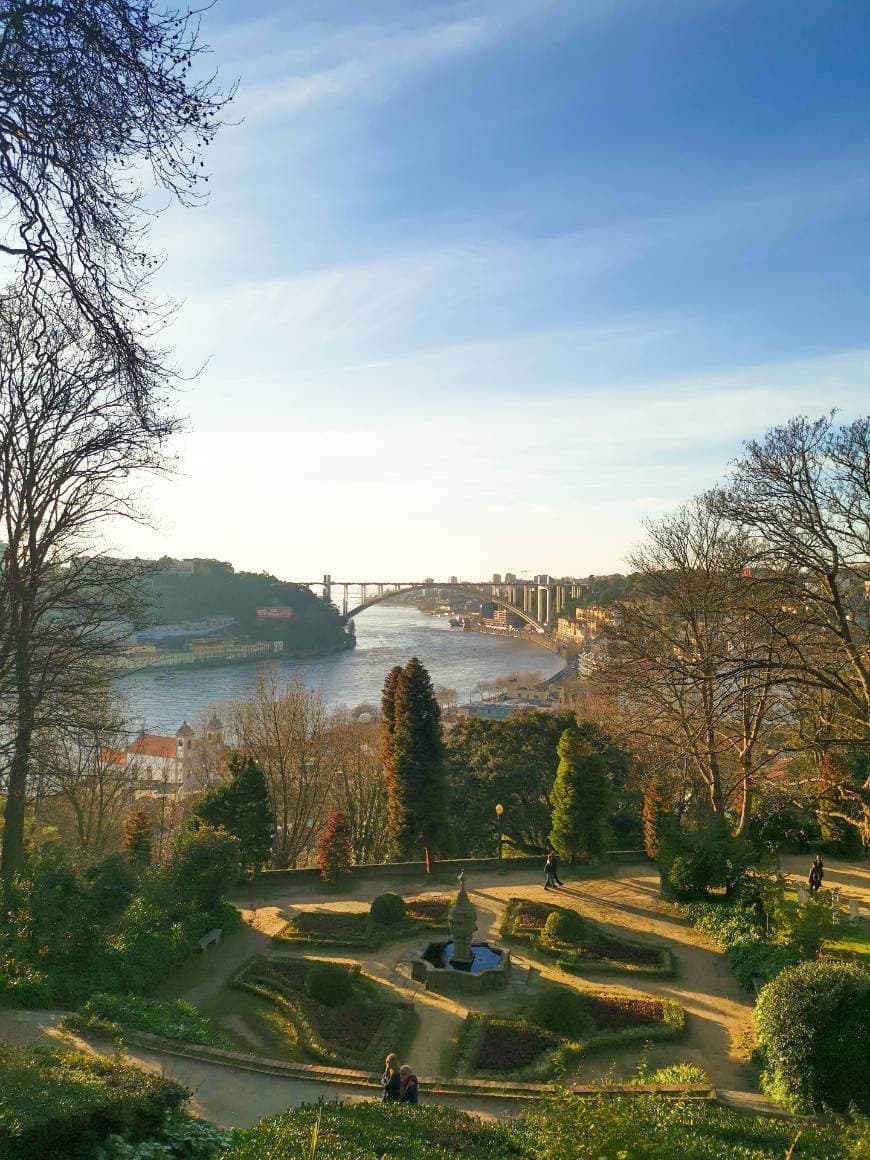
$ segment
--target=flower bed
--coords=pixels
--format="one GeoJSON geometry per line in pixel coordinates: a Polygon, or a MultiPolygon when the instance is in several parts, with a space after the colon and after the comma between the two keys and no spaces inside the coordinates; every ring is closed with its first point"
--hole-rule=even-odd
{"type": "Polygon", "coordinates": [[[490,1071],[513,1071],[526,1067],[537,1059],[545,1050],[554,1046],[554,1037],[538,1028],[512,1020],[493,1020],[483,1021],[483,1034],[477,1051],[476,1066],[480,1069],[490,1071]]]}
{"type": "Polygon", "coordinates": [[[585,973],[598,970],[664,975],[673,974],[673,958],[667,949],[615,938],[584,917],[581,922],[573,910],[525,899],[510,898],[501,926],[501,935],[505,939],[529,943],[542,953],[557,960],[557,965],[564,970],[585,973]],[[573,920],[578,936],[570,941],[551,935],[547,921],[551,915],[561,915],[573,920]]]}
{"type": "Polygon", "coordinates": [[[359,966],[332,965],[351,977],[350,995],[332,1006],[319,1001],[307,992],[306,982],[311,971],[321,965],[318,960],[292,960],[260,956],[248,962],[233,980],[231,984],[259,996],[274,1006],[282,1018],[291,1024],[296,1045],[307,1058],[333,1065],[378,1070],[387,1051],[394,1050],[407,1038],[414,1019],[413,1005],[393,1000],[389,991],[363,974],[359,966]]]}
{"type": "Polygon", "coordinates": [[[273,938],[279,943],[291,942],[340,948],[364,948],[371,949],[400,938],[414,937],[417,932],[432,927],[445,927],[452,898],[445,896],[413,896],[405,901],[405,916],[402,922],[388,925],[375,922],[367,911],[351,912],[315,910],[298,912],[273,938]]]}
{"type": "Polygon", "coordinates": [[[568,987],[552,986],[544,989],[513,1017],[495,1017],[474,1013],[468,1016],[461,1032],[452,1066],[454,1075],[504,1077],[509,1074],[516,1080],[549,1080],[562,1076],[576,1068],[584,1054],[604,1047],[678,1038],[685,1028],[685,1013],[680,1004],[654,997],[578,991],[568,987]]]}

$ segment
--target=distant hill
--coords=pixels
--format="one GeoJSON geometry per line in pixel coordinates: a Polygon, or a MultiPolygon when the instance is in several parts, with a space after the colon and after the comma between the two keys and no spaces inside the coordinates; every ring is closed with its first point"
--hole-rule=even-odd
{"type": "Polygon", "coordinates": [[[353,633],[347,631],[335,607],[324,602],[307,589],[265,573],[236,572],[231,565],[216,560],[202,559],[180,561],[166,558],[156,561],[154,570],[141,583],[144,599],[143,610],[136,626],[142,628],[226,616],[234,618],[231,634],[240,640],[284,640],[285,650],[325,650],[351,646],[353,633]]]}

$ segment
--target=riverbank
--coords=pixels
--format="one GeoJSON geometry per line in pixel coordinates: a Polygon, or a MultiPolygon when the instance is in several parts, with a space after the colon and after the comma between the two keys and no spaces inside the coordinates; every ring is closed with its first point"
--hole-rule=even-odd
{"type": "Polygon", "coordinates": [[[427,616],[411,608],[379,604],[356,617],[356,647],[305,657],[286,654],[266,662],[209,667],[159,669],[125,674],[116,682],[117,692],[128,702],[128,720],[147,731],[172,735],[184,717],[192,721],[200,713],[213,711],[221,702],[243,698],[253,692],[260,676],[271,673],[281,684],[297,678],[322,693],[328,710],[342,705],[379,704],[384,680],[393,665],[402,665],[416,655],[429,671],[434,683],[456,691],[459,702],[467,702],[478,684],[517,672],[539,670],[545,680],[563,668],[562,657],[528,642],[458,631],[441,618],[427,616]]]}
{"type": "Polygon", "coordinates": [[[170,654],[172,659],[158,659],[144,663],[124,665],[117,672],[116,679],[132,674],[150,671],[163,671],[182,668],[186,669],[215,668],[245,664],[259,664],[276,659],[296,661],[303,661],[333,655],[352,649],[356,646],[355,636],[347,634],[343,642],[328,646],[309,649],[285,650],[282,642],[253,642],[249,645],[240,645],[240,649],[250,649],[236,654],[229,652],[205,655],[178,652],[170,654]],[[257,647],[269,645],[273,647],[257,647]]]}

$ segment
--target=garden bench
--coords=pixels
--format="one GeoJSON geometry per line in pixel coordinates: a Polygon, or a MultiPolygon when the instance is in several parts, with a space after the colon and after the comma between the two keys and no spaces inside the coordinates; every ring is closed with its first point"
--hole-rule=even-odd
{"type": "Polygon", "coordinates": [[[205,953],[211,945],[216,945],[220,940],[222,933],[222,928],[214,928],[202,936],[198,941],[198,946],[201,953],[205,953]]]}

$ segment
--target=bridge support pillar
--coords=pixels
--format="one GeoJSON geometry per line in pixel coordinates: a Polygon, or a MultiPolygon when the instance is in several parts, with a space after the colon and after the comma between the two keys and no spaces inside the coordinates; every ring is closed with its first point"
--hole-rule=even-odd
{"type": "Polygon", "coordinates": [[[325,603],[331,603],[331,575],[327,574],[324,574],[323,579],[323,586],[322,598],[325,603]]]}
{"type": "Polygon", "coordinates": [[[342,613],[346,617],[349,607],[348,594],[349,586],[346,582],[343,586],[342,613]]]}

